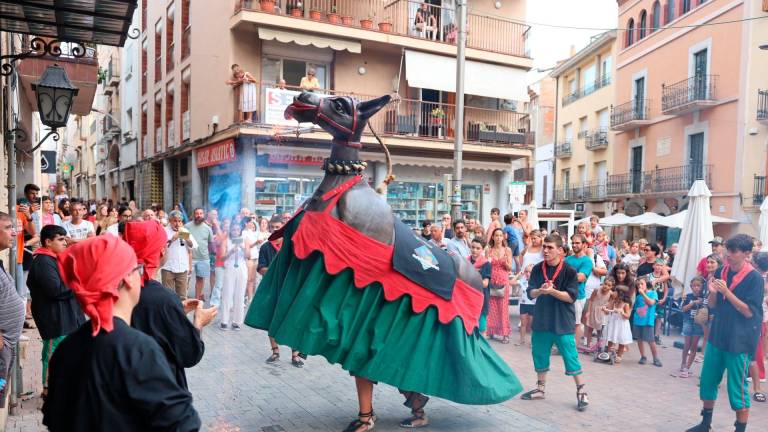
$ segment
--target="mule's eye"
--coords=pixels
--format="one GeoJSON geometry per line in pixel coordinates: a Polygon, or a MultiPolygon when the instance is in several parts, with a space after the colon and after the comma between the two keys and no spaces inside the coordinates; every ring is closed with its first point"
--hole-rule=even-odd
{"type": "Polygon", "coordinates": [[[342,103],[338,100],[334,100],[336,101],[333,101],[333,109],[338,113],[344,114],[344,107],[342,103]]]}

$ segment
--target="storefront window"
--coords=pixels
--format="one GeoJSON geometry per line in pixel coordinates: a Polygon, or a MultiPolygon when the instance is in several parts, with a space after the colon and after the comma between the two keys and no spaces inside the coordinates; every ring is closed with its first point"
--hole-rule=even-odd
{"type": "MultiPolygon", "coordinates": [[[[393,213],[405,223],[414,227],[420,227],[423,221],[435,222],[441,214],[450,212],[450,205],[444,200],[443,185],[436,183],[404,182],[395,182],[388,187],[387,200],[393,209],[393,213]]],[[[478,218],[481,207],[482,186],[478,185],[462,185],[462,212],[472,218],[478,218]]]]}
{"type": "Polygon", "coordinates": [[[276,177],[256,177],[256,200],[255,213],[261,216],[270,217],[274,214],[278,214],[287,212],[292,213],[308,198],[313,194],[322,179],[316,178],[298,178],[276,177]]]}

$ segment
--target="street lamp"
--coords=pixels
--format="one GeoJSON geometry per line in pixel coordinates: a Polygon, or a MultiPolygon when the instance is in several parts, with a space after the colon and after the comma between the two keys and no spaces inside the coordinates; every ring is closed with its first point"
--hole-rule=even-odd
{"type": "Polygon", "coordinates": [[[64,69],[57,64],[47,67],[40,80],[32,84],[32,90],[36,92],[39,113],[41,122],[53,130],[62,127],[66,126],[72,105],[73,97],[78,94],[79,89],[72,85],[64,69]]]}

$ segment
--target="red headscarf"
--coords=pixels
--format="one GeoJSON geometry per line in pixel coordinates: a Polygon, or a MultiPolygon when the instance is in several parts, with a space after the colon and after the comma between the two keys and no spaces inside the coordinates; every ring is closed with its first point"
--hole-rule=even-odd
{"type": "Polygon", "coordinates": [[[167,245],[167,235],[165,229],[159,221],[153,220],[149,221],[140,221],[127,223],[125,226],[124,240],[133,248],[136,254],[138,263],[144,265],[143,283],[152,279],[160,263],[162,249],[167,245]]]}
{"type": "Polygon", "coordinates": [[[108,332],[113,330],[113,307],[119,296],[118,291],[119,282],[129,274],[137,265],[136,255],[133,250],[128,244],[114,236],[104,235],[88,239],[68,248],[58,256],[59,260],[59,270],[65,283],[75,294],[85,314],[90,317],[93,329],[93,336],[97,335],[102,328],[108,332]]]}

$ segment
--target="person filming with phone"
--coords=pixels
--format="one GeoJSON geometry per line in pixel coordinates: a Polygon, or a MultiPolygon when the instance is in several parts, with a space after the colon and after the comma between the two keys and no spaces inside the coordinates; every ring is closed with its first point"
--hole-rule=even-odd
{"type": "Polygon", "coordinates": [[[162,284],[168,288],[174,290],[178,296],[182,301],[187,299],[188,295],[188,287],[189,275],[192,264],[192,251],[196,246],[195,239],[189,232],[184,229],[183,221],[183,217],[180,211],[175,210],[170,212],[169,217],[169,224],[165,229],[167,237],[167,245],[168,249],[164,257],[164,262],[161,268],[162,284]]]}

